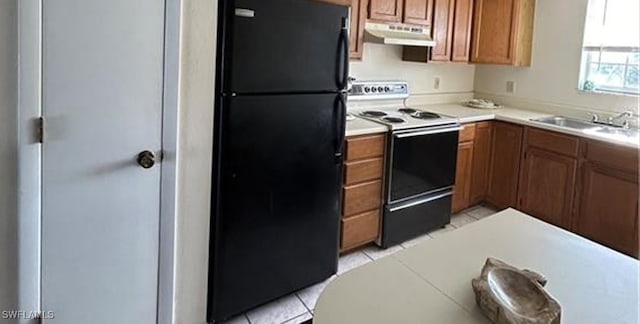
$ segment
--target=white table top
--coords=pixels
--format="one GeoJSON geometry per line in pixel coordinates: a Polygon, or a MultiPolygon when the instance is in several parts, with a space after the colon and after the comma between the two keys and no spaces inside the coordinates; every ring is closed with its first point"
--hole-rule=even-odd
{"type": "Polygon", "coordinates": [[[470,279],[478,276],[487,257],[494,257],[520,268],[527,268],[547,276],[547,291],[558,300],[562,308],[562,324],[613,323],[639,324],[640,302],[640,262],[632,258],[512,209],[508,209],[494,215],[341,275],[330,283],[318,299],[314,313],[313,324],[390,323],[461,323],[488,323],[476,305],[470,279]]]}

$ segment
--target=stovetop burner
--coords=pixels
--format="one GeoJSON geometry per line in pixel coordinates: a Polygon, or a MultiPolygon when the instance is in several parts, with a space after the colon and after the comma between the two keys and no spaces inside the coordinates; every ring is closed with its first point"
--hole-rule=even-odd
{"type": "Polygon", "coordinates": [[[437,114],[429,112],[419,111],[420,112],[417,111],[413,113],[412,112],[411,116],[418,119],[436,119],[441,118],[441,116],[437,114]]]}
{"type": "Polygon", "coordinates": [[[384,117],[379,120],[383,121],[396,124],[397,123],[402,123],[406,122],[404,119],[396,117],[384,117]]]}
{"type": "Polygon", "coordinates": [[[376,111],[373,110],[369,111],[364,111],[360,113],[362,116],[369,117],[382,117],[387,116],[387,113],[380,111],[376,111]]]}
{"type": "Polygon", "coordinates": [[[403,113],[412,114],[417,112],[417,110],[412,108],[402,108],[398,109],[398,111],[403,113]]]}

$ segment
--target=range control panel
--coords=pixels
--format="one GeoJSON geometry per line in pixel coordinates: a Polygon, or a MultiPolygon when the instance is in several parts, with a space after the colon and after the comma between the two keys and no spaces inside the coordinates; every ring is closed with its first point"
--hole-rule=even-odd
{"type": "Polygon", "coordinates": [[[409,97],[408,83],[405,81],[354,81],[348,94],[349,100],[380,100],[403,99],[409,97]]]}

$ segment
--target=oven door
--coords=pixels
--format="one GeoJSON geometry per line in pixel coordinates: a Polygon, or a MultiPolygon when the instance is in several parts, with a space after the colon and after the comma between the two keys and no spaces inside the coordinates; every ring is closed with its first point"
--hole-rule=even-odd
{"type": "Polygon", "coordinates": [[[450,187],[454,185],[459,132],[461,127],[457,124],[417,129],[394,132],[391,143],[391,147],[388,189],[388,202],[393,203],[402,201],[450,187]]]}

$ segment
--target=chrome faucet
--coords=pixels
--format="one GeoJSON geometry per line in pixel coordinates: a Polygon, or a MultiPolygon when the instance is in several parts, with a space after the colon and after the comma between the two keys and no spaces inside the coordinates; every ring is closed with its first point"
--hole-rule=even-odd
{"type": "Polygon", "coordinates": [[[625,111],[615,116],[609,117],[607,121],[610,125],[614,125],[615,121],[625,118],[622,124],[622,128],[627,129],[629,128],[629,122],[628,118],[632,117],[633,116],[633,112],[629,111],[625,111]]]}

